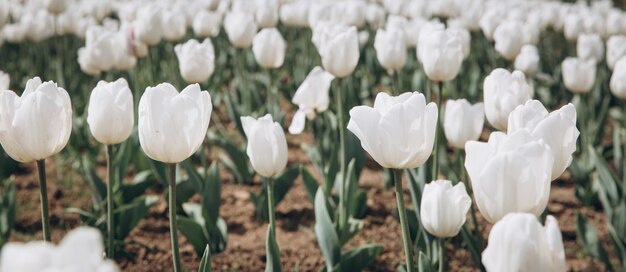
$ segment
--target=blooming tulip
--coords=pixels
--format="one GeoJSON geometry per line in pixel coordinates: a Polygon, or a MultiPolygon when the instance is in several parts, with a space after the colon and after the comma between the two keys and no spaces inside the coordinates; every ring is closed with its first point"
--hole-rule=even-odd
{"type": "Polygon", "coordinates": [[[590,92],[594,84],[596,73],[596,61],[592,59],[585,60],[580,58],[567,57],[562,63],[562,69],[563,83],[567,89],[574,93],[585,93],[590,92]]]}
{"type": "Polygon", "coordinates": [[[219,34],[222,22],[222,17],[219,13],[206,11],[207,10],[200,10],[196,15],[193,20],[192,27],[195,35],[202,37],[215,37],[219,34]]]}
{"type": "Polygon", "coordinates": [[[613,70],[617,62],[624,56],[626,56],[626,36],[622,35],[616,35],[611,37],[607,40],[606,47],[606,59],[608,67],[613,70]]]}
{"type": "Polygon", "coordinates": [[[212,110],[211,98],[208,92],[200,90],[200,86],[196,84],[189,85],[179,93],[170,83],[163,83],[153,87],[148,87],[140,99],[138,111],[138,127],[140,144],[147,156],[155,160],[167,163],[177,163],[186,159],[196,152],[201,145],[206,135],[212,110]]]}
{"type": "Polygon", "coordinates": [[[91,133],[97,141],[106,145],[118,144],[126,140],[132,132],[134,123],[134,106],[132,94],[125,79],[121,78],[113,82],[100,81],[93,90],[90,96],[87,116],[87,120],[91,133]]]}
{"type": "Polygon", "coordinates": [[[420,215],[421,221],[425,229],[431,234],[440,238],[446,238],[456,236],[459,232],[466,220],[466,215],[471,205],[471,200],[465,189],[465,185],[461,182],[453,187],[450,180],[437,180],[425,185],[422,194],[420,209],[420,215]]]}
{"type": "Polygon", "coordinates": [[[449,27],[447,30],[448,34],[458,37],[461,42],[463,55],[465,60],[469,56],[471,48],[471,35],[469,31],[462,27],[456,26],[454,27],[449,27]]]}
{"type": "Polygon", "coordinates": [[[406,62],[406,58],[407,52],[404,34],[403,30],[391,28],[393,29],[377,29],[374,45],[379,63],[391,74],[397,72],[403,68],[406,62]]]}
{"type": "Polygon", "coordinates": [[[255,119],[249,116],[242,117],[241,120],[248,143],[246,151],[252,165],[256,172],[265,177],[273,177],[284,169],[287,163],[287,152],[288,152],[286,139],[282,127],[276,122],[274,122],[271,115],[268,114],[258,119],[255,119]]]}
{"type": "Polygon", "coordinates": [[[299,106],[299,110],[295,114],[288,131],[292,134],[299,134],[304,130],[306,118],[311,119],[315,118],[316,114],[325,111],[329,105],[329,90],[334,76],[331,74],[325,71],[317,65],[308,75],[296,91],[291,102],[299,106]]]}
{"type": "Polygon", "coordinates": [[[616,64],[611,77],[610,81],[610,85],[609,85],[611,93],[620,99],[626,100],[626,57],[622,57],[616,64]]]}
{"type": "Polygon", "coordinates": [[[577,54],[579,58],[584,59],[595,59],[597,63],[602,60],[604,56],[604,45],[602,40],[600,36],[596,34],[582,34],[578,37],[577,44],[577,54]]]}
{"type": "Polygon", "coordinates": [[[369,153],[375,161],[383,167],[397,169],[415,168],[423,164],[429,157],[433,149],[438,112],[437,107],[433,102],[426,104],[424,96],[419,93],[406,93],[393,97],[385,93],[380,93],[376,96],[374,107],[358,106],[350,110],[350,119],[347,128],[359,138],[363,149],[369,153]]]}
{"type": "Polygon", "coordinates": [[[510,72],[501,68],[497,68],[490,73],[485,79],[483,88],[484,92],[484,104],[486,117],[490,124],[499,130],[506,130],[509,113],[514,110],[516,106],[520,105],[531,99],[531,88],[526,82],[524,74],[519,71],[510,72]]]}
{"type": "Polygon", "coordinates": [[[483,102],[472,105],[465,99],[460,99],[458,100],[447,100],[445,110],[444,122],[443,123],[444,132],[449,144],[455,148],[464,149],[466,141],[474,140],[478,140],[483,129],[484,119],[485,119],[483,102]]]}
{"type": "Polygon", "coordinates": [[[111,69],[115,66],[119,49],[117,46],[115,33],[101,26],[94,26],[87,29],[85,47],[80,48],[78,52],[78,62],[82,71],[91,75],[96,75],[103,71],[107,71],[111,69]]]}
{"type": "Polygon", "coordinates": [[[558,223],[552,215],[547,216],[545,227],[540,224],[536,217],[531,214],[525,213],[510,213],[494,225],[489,234],[488,244],[482,254],[482,261],[487,271],[542,271],[561,272],[566,271],[565,256],[561,234],[558,223]]]}
{"type": "Polygon", "coordinates": [[[9,74],[6,73],[2,71],[0,71],[0,91],[9,90],[10,84],[10,79],[9,74]]]}
{"type": "Polygon", "coordinates": [[[275,28],[266,28],[257,33],[252,42],[252,50],[257,63],[265,69],[279,68],[283,64],[286,50],[286,43],[279,31],[275,28]]]}
{"type": "Polygon", "coordinates": [[[520,70],[527,76],[532,76],[538,71],[539,67],[539,63],[540,59],[538,50],[536,46],[527,44],[522,47],[519,55],[515,59],[514,66],[516,70],[520,70]]]}
{"type": "Polygon", "coordinates": [[[514,21],[505,21],[498,26],[495,30],[493,36],[495,43],[495,47],[496,51],[502,55],[506,59],[510,61],[514,60],[519,53],[523,44],[523,36],[519,35],[523,27],[523,26],[520,22],[514,21]]]}
{"type": "Polygon", "coordinates": [[[518,130],[508,135],[501,132],[492,132],[487,143],[472,141],[467,142],[465,147],[466,153],[465,166],[471,181],[477,206],[485,219],[494,224],[508,213],[515,212],[525,212],[532,213],[538,216],[544,211],[547,205],[550,189],[551,174],[554,162],[554,158],[548,145],[543,140],[534,138],[527,130],[518,130]]]}
{"type": "Polygon", "coordinates": [[[456,36],[445,30],[440,29],[429,31],[424,34],[424,29],[420,34],[419,42],[417,50],[418,57],[424,67],[424,71],[430,80],[439,82],[452,80],[459,72],[464,56],[462,41],[456,36]]]}
{"type": "Polygon", "coordinates": [[[252,16],[242,12],[230,12],[225,16],[224,21],[224,28],[232,45],[237,48],[246,48],[251,46],[254,37],[257,31],[257,26],[252,16]]]}
{"type": "Polygon", "coordinates": [[[326,70],[338,78],[343,78],[351,74],[352,74],[358,63],[360,53],[356,27],[343,27],[339,28],[331,35],[326,35],[321,41],[319,49],[319,53],[321,57],[323,66],[326,70]]]}
{"type": "Polygon", "coordinates": [[[571,163],[573,153],[576,149],[576,142],[579,135],[579,131],[576,127],[576,110],[573,104],[568,104],[553,112],[549,113],[542,103],[537,100],[529,100],[523,105],[519,106],[509,114],[508,129],[508,133],[513,133],[518,130],[523,129],[527,129],[532,135],[538,139],[542,139],[551,149],[554,159],[551,175],[551,179],[553,180],[559,177],[571,163]]]}
{"type": "Polygon", "coordinates": [[[182,44],[176,45],[174,49],[179,62],[179,66],[180,72],[184,80],[190,83],[198,83],[207,81],[214,71],[215,62],[214,50],[213,45],[208,38],[201,43],[194,39],[192,39],[182,44]]]}

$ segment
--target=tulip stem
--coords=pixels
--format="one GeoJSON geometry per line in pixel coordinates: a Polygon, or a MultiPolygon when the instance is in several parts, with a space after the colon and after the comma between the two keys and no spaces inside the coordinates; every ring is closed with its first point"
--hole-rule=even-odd
{"type": "Polygon", "coordinates": [[[177,221],[176,206],[177,208],[176,197],[176,164],[174,163],[168,165],[169,185],[169,214],[170,232],[172,251],[173,264],[174,272],[182,272],[180,260],[179,249],[178,244],[177,221]]]}
{"type": "Polygon", "coordinates": [[[392,86],[391,94],[395,96],[396,96],[402,93],[401,87],[401,83],[400,78],[399,71],[394,71],[391,76],[393,81],[392,86]]]}
{"type": "Polygon", "coordinates": [[[266,179],[267,192],[268,202],[268,208],[269,226],[270,230],[274,236],[274,238],[276,233],[275,230],[275,212],[274,207],[275,209],[274,202],[275,204],[274,196],[273,179],[270,177],[266,179]]]}
{"type": "Polygon", "coordinates": [[[415,272],[412,254],[412,244],[411,239],[409,235],[409,230],[407,216],[404,201],[403,191],[402,184],[402,180],[403,170],[399,169],[393,169],[397,204],[398,212],[400,220],[401,225],[402,237],[405,254],[407,269],[408,272],[415,272]]]}
{"type": "Polygon", "coordinates": [[[113,145],[106,145],[106,149],[107,171],[108,171],[107,176],[108,180],[107,181],[107,257],[114,260],[114,217],[113,213],[114,209],[113,196],[113,184],[114,180],[113,161],[113,145]]]}
{"type": "Polygon", "coordinates": [[[437,93],[435,93],[436,99],[436,103],[438,111],[438,119],[436,124],[435,133],[435,138],[433,156],[433,160],[432,179],[437,181],[439,172],[439,156],[440,134],[441,136],[440,127],[440,122],[442,105],[441,106],[442,101],[443,89],[443,82],[439,81],[434,83],[437,87],[437,93]]]}
{"type": "MultiPolygon", "coordinates": [[[[464,182],[469,195],[472,200],[473,198],[473,189],[467,175],[467,172],[464,166],[465,156],[465,151],[460,149],[457,154],[457,158],[459,162],[460,166],[459,173],[461,182],[464,182]]],[[[473,201],[470,207],[474,234],[480,242],[481,247],[482,245],[482,237],[480,233],[480,228],[476,216],[476,212],[473,201]]]]}
{"type": "Polygon", "coordinates": [[[439,256],[439,267],[438,271],[441,272],[445,271],[445,266],[446,248],[446,243],[444,238],[439,238],[439,249],[440,247],[439,256]]]}
{"type": "Polygon", "coordinates": [[[340,200],[339,201],[339,229],[341,230],[347,222],[346,188],[345,189],[346,182],[345,180],[347,176],[346,169],[346,158],[345,135],[344,111],[343,108],[342,88],[343,79],[339,79],[337,83],[338,88],[335,94],[336,101],[337,119],[339,133],[340,149],[339,153],[340,173],[340,181],[341,183],[339,195],[340,200]]]}
{"type": "Polygon", "coordinates": [[[44,241],[51,242],[51,234],[49,218],[48,200],[47,189],[46,175],[45,164],[45,160],[44,159],[40,160],[37,160],[36,163],[38,171],[40,187],[40,193],[42,216],[42,226],[44,238],[44,241]]]}

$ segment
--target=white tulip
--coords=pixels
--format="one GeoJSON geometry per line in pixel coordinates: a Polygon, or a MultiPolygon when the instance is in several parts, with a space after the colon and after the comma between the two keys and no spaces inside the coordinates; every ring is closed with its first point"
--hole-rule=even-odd
{"type": "Polygon", "coordinates": [[[471,48],[471,36],[470,32],[466,29],[458,26],[454,27],[449,27],[447,30],[448,34],[458,37],[461,42],[464,59],[465,59],[469,56],[471,48]]]}
{"type": "Polygon", "coordinates": [[[237,48],[247,48],[251,46],[254,37],[257,31],[257,26],[252,16],[248,14],[241,12],[230,12],[225,16],[224,21],[224,28],[232,45],[237,48]]]}
{"type": "Polygon", "coordinates": [[[567,89],[574,93],[585,93],[590,92],[594,84],[596,75],[596,63],[595,59],[588,59],[586,60],[578,58],[568,57],[562,63],[562,71],[563,83],[567,89]]]}
{"type": "Polygon", "coordinates": [[[69,0],[44,0],[43,3],[45,7],[50,13],[55,14],[60,14],[64,12],[68,6],[69,6],[70,2],[69,0]]]}
{"type": "Polygon", "coordinates": [[[615,35],[610,37],[607,41],[606,46],[606,61],[609,68],[613,70],[617,62],[624,56],[626,56],[626,35],[615,35]]]}
{"type": "Polygon", "coordinates": [[[179,62],[179,66],[180,72],[184,80],[189,83],[195,83],[206,82],[212,74],[214,70],[215,63],[214,46],[208,38],[201,43],[196,40],[192,39],[182,44],[176,45],[174,49],[179,62]]]}
{"type": "Polygon", "coordinates": [[[417,55],[423,66],[424,71],[430,80],[439,82],[452,80],[457,76],[464,58],[463,45],[458,36],[454,35],[449,31],[439,29],[425,32],[422,28],[420,35],[417,51],[417,55]]]}
{"type": "Polygon", "coordinates": [[[615,65],[612,75],[610,79],[610,83],[609,85],[611,93],[621,100],[626,100],[626,57],[622,57],[615,65]]]}
{"type": "Polygon", "coordinates": [[[484,95],[484,100],[485,114],[488,121],[492,126],[499,130],[505,131],[507,128],[508,116],[517,106],[522,104],[531,99],[532,90],[526,81],[524,74],[519,71],[510,72],[502,68],[498,68],[494,70],[485,78],[483,87],[484,95]]]}
{"type": "Polygon", "coordinates": [[[285,56],[286,47],[286,43],[278,29],[274,28],[264,28],[254,37],[252,44],[252,51],[257,62],[262,68],[270,69],[279,68],[283,64],[285,56]]]}
{"type": "Polygon", "coordinates": [[[272,115],[268,114],[260,118],[256,119],[249,116],[241,117],[241,120],[245,134],[248,140],[246,152],[255,171],[260,175],[266,177],[272,177],[284,170],[286,166],[288,157],[288,149],[286,139],[282,127],[277,122],[273,122],[272,115]]]}
{"type": "Polygon", "coordinates": [[[493,35],[496,29],[501,23],[505,18],[504,12],[499,8],[490,8],[492,9],[487,9],[481,18],[479,22],[480,27],[484,35],[488,40],[493,41],[493,35]]]}
{"type": "Polygon", "coordinates": [[[604,45],[602,39],[599,35],[595,34],[582,34],[578,36],[577,45],[577,56],[582,59],[595,59],[598,63],[603,59],[604,55],[604,45]]]}
{"type": "Polygon", "coordinates": [[[135,34],[140,41],[148,45],[155,45],[159,43],[162,37],[163,33],[162,13],[161,9],[153,5],[149,5],[146,7],[140,8],[137,12],[136,19],[134,23],[135,34]]]}
{"type": "Polygon", "coordinates": [[[322,60],[323,68],[338,78],[348,77],[355,69],[358,63],[360,54],[356,27],[352,26],[353,27],[344,27],[336,28],[331,35],[326,34],[322,38],[320,43],[319,52],[322,60]]]}
{"type": "Polygon", "coordinates": [[[498,26],[494,32],[493,36],[495,43],[495,47],[496,51],[502,55],[506,59],[510,61],[515,59],[515,58],[519,53],[523,44],[524,38],[519,34],[522,32],[523,26],[520,22],[514,21],[505,21],[498,26]]]}
{"type": "Polygon", "coordinates": [[[527,76],[531,76],[535,74],[539,69],[539,64],[540,58],[539,53],[537,47],[533,45],[527,44],[522,47],[519,55],[515,59],[514,66],[516,70],[520,70],[527,76]]]}
{"type": "Polygon", "coordinates": [[[186,18],[180,14],[183,13],[179,10],[174,10],[170,11],[164,10],[162,16],[162,30],[163,38],[168,41],[179,41],[185,36],[187,28],[186,22],[186,18]]]}
{"type": "Polygon", "coordinates": [[[219,34],[222,23],[222,17],[219,13],[206,11],[207,10],[200,10],[194,18],[192,26],[195,35],[202,37],[215,37],[219,34]]]}
{"type": "Polygon", "coordinates": [[[483,102],[472,105],[465,99],[460,99],[458,100],[447,100],[445,109],[445,113],[443,123],[444,133],[449,144],[454,147],[460,149],[464,149],[466,141],[474,140],[478,140],[482,132],[485,118],[483,102]]]}
{"type": "Polygon", "coordinates": [[[52,263],[52,255],[55,247],[51,244],[43,241],[34,241],[25,244],[13,242],[7,244],[3,246],[0,256],[0,271],[40,272],[49,269],[52,263]]]}
{"type": "Polygon", "coordinates": [[[99,81],[97,85],[93,90],[90,96],[87,115],[87,121],[91,133],[97,141],[106,145],[117,144],[126,140],[132,132],[134,124],[134,106],[132,93],[127,82],[123,77],[113,82],[99,81]]]}
{"type": "Polygon", "coordinates": [[[315,118],[316,114],[325,111],[329,105],[329,91],[332,81],[335,77],[331,74],[325,71],[317,65],[308,75],[296,91],[292,99],[293,103],[299,106],[299,110],[295,114],[289,129],[289,133],[294,134],[300,134],[304,129],[305,125],[305,121],[307,118],[311,120],[315,118]]]}
{"type": "Polygon", "coordinates": [[[407,51],[404,34],[404,30],[400,29],[395,29],[377,29],[374,45],[378,61],[391,75],[399,71],[405,66],[407,51]]]}
{"type": "Polygon", "coordinates": [[[9,90],[10,86],[10,75],[2,71],[0,71],[0,91],[9,90]]]}
{"type": "Polygon", "coordinates": [[[454,237],[458,234],[466,219],[466,215],[471,205],[471,199],[467,193],[464,185],[461,181],[453,187],[450,180],[435,180],[425,185],[422,194],[420,209],[420,216],[422,224],[429,233],[437,237],[442,238],[454,237]]]}
{"type": "Polygon", "coordinates": [[[259,27],[264,28],[271,28],[275,27],[278,21],[279,17],[279,3],[275,0],[256,0],[255,18],[257,23],[259,27]]]}
{"type": "Polygon", "coordinates": [[[311,2],[307,1],[293,1],[291,2],[286,2],[280,6],[280,21],[287,26],[292,27],[309,27],[308,16],[308,8],[311,2]]]}
{"type": "Polygon", "coordinates": [[[563,32],[567,40],[572,41],[576,41],[580,34],[584,32],[584,19],[580,15],[575,13],[571,13],[566,16],[564,21],[563,32]]]}

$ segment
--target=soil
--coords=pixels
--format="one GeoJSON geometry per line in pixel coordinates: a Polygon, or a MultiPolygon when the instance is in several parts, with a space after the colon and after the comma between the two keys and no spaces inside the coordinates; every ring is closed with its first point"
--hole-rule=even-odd
{"type": "MultiPolygon", "coordinates": [[[[213,271],[263,271],[265,260],[265,236],[267,224],[258,223],[255,217],[254,206],[249,198],[249,192],[261,190],[259,184],[251,186],[235,185],[225,173],[222,191],[220,212],[228,226],[228,246],[225,252],[212,256],[213,271]]],[[[301,179],[297,181],[277,208],[277,241],[281,251],[281,259],[284,271],[318,271],[325,265],[316,242],[313,227],[315,221],[313,208],[307,197],[301,179]]],[[[397,266],[404,261],[399,222],[393,211],[395,207],[394,191],[385,189],[378,170],[366,167],[359,181],[361,187],[368,193],[367,210],[363,229],[343,249],[374,242],[384,245],[384,251],[365,271],[395,271],[397,266]]],[[[592,261],[584,255],[576,240],[575,214],[580,211],[598,230],[601,240],[610,249],[605,217],[601,210],[582,206],[575,196],[575,186],[566,172],[561,180],[553,181],[548,212],[557,218],[562,232],[567,258],[568,271],[603,271],[601,264],[592,261]]],[[[120,258],[116,260],[123,271],[171,271],[170,243],[166,201],[160,192],[150,192],[160,196],[158,203],[153,206],[148,214],[131,233],[125,244],[125,250],[136,255],[136,259],[120,258]]],[[[81,224],[77,215],[66,211],[69,207],[87,208],[92,204],[88,188],[76,171],[63,170],[65,174],[57,172],[63,169],[53,165],[71,165],[71,163],[48,160],[49,195],[53,242],[57,243],[71,229],[81,224]]],[[[16,176],[17,189],[17,218],[11,241],[28,241],[42,238],[39,202],[39,188],[33,165],[24,165],[24,173],[16,176]]],[[[477,271],[467,250],[453,247],[449,242],[447,253],[450,271],[477,271]]],[[[197,271],[200,259],[182,234],[179,236],[182,261],[186,271],[197,271]]],[[[289,164],[308,163],[307,157],[298,147],[301,142],[311,142],[310,135],[288,136],[290,147],[289,164]]],[[[491,226],[477,213],[481,231],[485,239],[491,226]]],[[[411,208],[409,193],[407,188],[405,194],[407,206],[411,208]]],[[[368,167],[376,163],[367,163],[368,167]]]]}

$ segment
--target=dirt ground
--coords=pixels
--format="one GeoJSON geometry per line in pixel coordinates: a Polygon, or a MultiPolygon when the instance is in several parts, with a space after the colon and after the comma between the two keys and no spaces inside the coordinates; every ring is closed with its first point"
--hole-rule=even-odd
{"type": "MultiPolygon", "coordinates": [[[[265,261],[265,236],[267,225],[258,223],[255,218],[254,206],[249,199],[249,191],[259,191],[260,185],[249,186],[235,185],[225,176],[222,191],[220,212],[228,226],[228,246],[225,252],[212,256],[213,271],[263,271],[265,261]]],[[[319,271],[324,263],[316,242],[313,227],[315,221],[313,208],[307,197],[301,179],[297,181],[277,208],[277,239],[284,271],[319,271]]],[[[361,186],[368,194],[367,209],[363,230],[346,245],[345,249],[368,243],[378,243],[384,246],[384,252],[365,271],[394,271],[404,258],[400,236],[400,223],[393,213],[395,202],[393,190],[386,190],[377,170],[365,168],[359,181],[361,186]]],[[[116,260],[124,271],[171,271],[170,243],[166,201],[159,192],[152,192],[161,198],[132,232],[126,242],[126,250],[136,255],[136,259],[120,258],[116,260]]],[[[567,259],[568,271],[602,271],[601,265],[584,256],[576,240],[575,213],[580,210],[599,231],[602,241],[608,245],[605,215],[601,212],[581,205],[575,196],[575,186],[565,173],[564,180],[553,181],[548,211],[558,219],[563,236],[567,259]]],[[[91,204],[89,189],[78,174],[66,175],[57,172],[54,166],[48,168],[51,221],[53,228],[53,242],[58,242],[66,232],[81,224],[78,216],[65,210],[70,207],[88,208],[91,204]]],[[[16,177],[18,191],[17,220],[12,237],[12,241],[26,241],[41,238],[38,185],[33,166],[27,165],[23,174],[16,177]]],[[[447,253],[450,271],[477,271],[466,249],[453,248],[449,243],[447,253]]],[[[200,259],[181,233],[180,238],[180,249],[183,263],[186,271],[196,271],[200,259]]],[[[303,141],[311,141],[304,136],[288,137],[290,144],[289,164],[306,163],[307,157],[297,146],[303,141]]],[[[483,235],[486,239],[491,225],[482,220],[477,213],[483,235]]],[[[405,198],[410,208],[408,187],[405,183],[405,198]]],[[[54,161],[49,159],[48,164],[55,165],[54,161]]]]}

